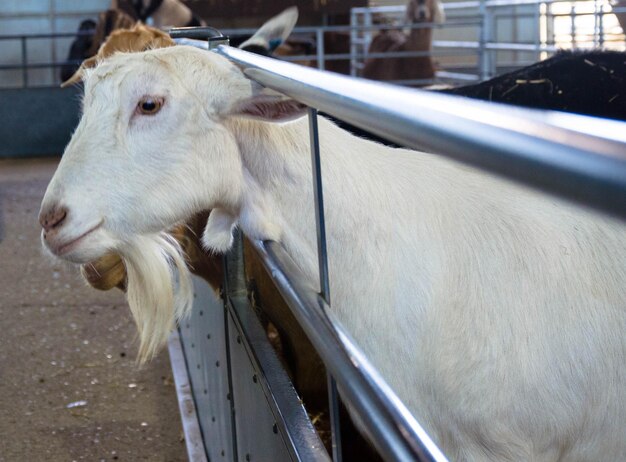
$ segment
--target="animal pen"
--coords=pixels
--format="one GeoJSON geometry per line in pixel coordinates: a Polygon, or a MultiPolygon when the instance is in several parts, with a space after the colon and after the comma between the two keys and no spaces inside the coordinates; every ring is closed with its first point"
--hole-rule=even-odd
{"type": "MultiPolygon", "coordinates": [[[[476,82],[544,59],[560,49],[589,49],[595,47],[622,51],[626,49],[626,38],[615,15],[626,15],[626,7],[614,5],[608,0],[569,1],[565,0],[472,0],[442,3],[446,18],[442,24],[422,23],[406,24],[404,6],[351,8],[350,23],[345,25],[295,27],[292,36],[312,37],[315,45],[315,55],[283,56],[286,61],[310,61],[319,69],[330,68],[333,63],[346,63],[349,74],[360,77],[365,62],[368,58],[431,57],[437,62],[437,71],[434,79],[423,80],[393,81],[400,84],[456,83],[476,82]],[[376,33],[392,29],[410,30],[425,28],[433,30],[432,50],[373,53],[368,50],[376,33]],[[329,51],[325,37],[327,33],[346,34],[346,50],[340,53],[329,51]]],[[[0,88],[24,88],[54,85],[60,83],[58,70],[69,62],[64,59],[72,39],[77,36],[76,32],[67,30],[67,24],[76,24],[79,19],[97,15],[97,11],[64,9],[60,11],[20,13],[14,16],[0,11],[0,19],[6,27],[0,37],[0,88]],[[23,32],[24,26],[39,25],[43,21],[49,22],[49,32],[33,34],[23,32]]],[[[252,35],[257,29],[222,29],[223,34],[232,38],[252,35]]],[[[77,35],[89,35],[88,30],[77,35]]]]}
{"type": "MultiPolygon", "coordinates": [[[[198,435],[202,435],[208,460],[341,460],[341,438],[338,424],[337,387],[348,407],[357,413],[363,430],[384,460],[447,461],[416,420],[388,386],[334,316],[328,280],[321,170],[316,119],[318,109],[404,146],[439,154],[626,220],[626,134],[624,123],[568,114],[512,108],[353,79],[258,56],[224,45],[222,35],[209,44],[180,39],[184,43],[214,50],[243,68],[245,74],[263,85],[283,93],[308,105],[312,165],[318,242],[320,289],[312,289],[299,268],[278,242],[252,242],[270,276],[324,362],[329,375],[329,395],[333,454],[327,454],[250,304],[243,270],[242,237],[238,234],[236,247],[224,258],[225,278],[221,300],[217,300],[203,282],[196,280],[193,314],[179,329],[184,359],[174,360],[183,416],[187,416],[187,427],[197,438],[188,438],[189,452],[204,460],[198,435]],[[186,392],[188,376],[193,399],[186,392]],[[195,401],[198,426],[191,408],[195,401]]],[[[178,358],[178,335],[174,334],[170,346],[173,358],[178,358]]],[[[177,31],[175,37],[189,32],[177,31]]]]}
{"type": "MultiPolygon", "coordinates": [[[[332,451],[328,454],[249,301],[243,269],[242,235],[237,235],[235,247],[224,259],[225,277],[220,299],[199,277],[194,279],[194,310],[171,337],[169,346],[190,460],[284,461],[341,460],[341,429],[338,423],[338,395],[360,418],[363,430],[384,460],[446,461],[445,457],[373,367],[350,336],[334,317],[328,278],[321,171],[316,111],[322,111],[401,145],[433,152],[626,220],[626,127],[624,123],[559,113],[513,108],[354,79],[257,56],[227,46],[219,36],[208,52],[217,52],[243,68],[247,76],[308,105],[315,204],[310,204],[316,216],[321,287],[312,289],[291,257],[275,242],[256,242],[252,244],[274,282],[324,362],[328,372],[332,451]]],[[[556,51],[555,39],[537,29],[532,39],[519,43],[499,39],[495,23],[505,15],[516,15],[515,8],[526,8],[526,14],[538,21],[543,17],[549,26],[552,2],[487,0],[446,5],[446,10],[480,10],[473,20],[458,19],[458,27],[472,27],[477,40],[436,40],[432,43],[434,56],[473,56],[461,65],[451,64],[438,72],[437,81],[477,81],[494,75],[497,71],[525,64],[525,52],[538,56],[556,51]],[[504,14],[495,13],[500,8],[509,8],[504,14]]],[[[315,33],[318,41],[317,65],[321,70],[329,60],[350,59],[352,74],[357,76],[367,51],[368,32],[382,27],[373,24],[372,14],[385,10],[354,10],[352,27],[299,28],[295,31],[315,33]],[[334,57],[324,54],[324,31],[349,30],[354,36],[349,54],[334,57]]],[[[39,67],[59,66],[59,62],[30,63],[27,52],[27,35],[0,38],[20,42],[21,60],[18,69],[23,87],[34,86],[28,74],[39,67]]],[[[606,2],[585,2],[600,6],[589,14],[596,24],[592,42],[602,45],[614,39],[603,24],[606,2]]],[[[571,19],[571,44],[577,46],[576,11],[573,6],[570,13],[557,14],[571,19]]],[[[448,25],[428,27],[455,28],[453,20],[448,25]]],[[[207,48],[206,43],[185,42],[207,48]]],[[[246,31],[224,31],[226,35],[246,31]]]]}

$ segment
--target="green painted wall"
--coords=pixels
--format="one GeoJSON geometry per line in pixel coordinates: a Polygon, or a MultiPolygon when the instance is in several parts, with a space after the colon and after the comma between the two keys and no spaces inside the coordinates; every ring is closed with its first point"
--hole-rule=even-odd
{"type": "Polygon", "coordinates": [[[37,88],[0,90],[0,158],[40,157],[61,155],[79,119],[80,101],[83,89],[74,87],[65,89],[57,88],[37,88]]]}

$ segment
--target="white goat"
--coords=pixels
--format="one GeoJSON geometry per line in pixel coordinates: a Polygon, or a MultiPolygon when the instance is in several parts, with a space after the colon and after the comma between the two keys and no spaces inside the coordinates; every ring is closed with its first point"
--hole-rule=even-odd
{"type": "MultiPolygon", "coordinates": [[[[565,461],[626,460],[626,235],[621,225],[430,154],[391,149],[353,136],[321,118],[320,127],[333,309],[378,369],[452,460],[565,461]]],[[[42,202],[43,242],[60,258],[84,263],[114,249],[133,263],[128,286],[148,284],[160,260],[156,234],[199,211],[213,208],[204,237],[207,246],[223,252],[231,245],[231,228],[236,222],[249,237],[280,241],[316,287],[318,278],[307,122],[298,103],[270,95],[223,57],[184,46],[115,56],[86,74],[84,114],[42,202]],[[152,266],[143,266],[145,241],[152,262],[152,266]]],[[[163,285],[140,290],[143,297],[155,290],[151,300],[130,300],[142,334],[142,354],[149,355],[171,327],[171,309],[154,321],[151,303],[165,310],[158,298],[163,285]]],[[[180,281],[186,281],[183,265],[178,264],[180,281]]],[[[175,248],[166,251],[174,259],[175,248]]]]}

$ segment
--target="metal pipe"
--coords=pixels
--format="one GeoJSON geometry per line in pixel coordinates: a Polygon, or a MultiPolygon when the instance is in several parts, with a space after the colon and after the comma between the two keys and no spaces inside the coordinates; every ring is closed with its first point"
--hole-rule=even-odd
{"type": "Polygon", "coordinates": [[[540,28],[540,14],[541,4],[535,6],[533,9],[533,34],[535,50],[535,58],[538,62],[540,59],[541,46],[541,42],[540,35],[541,37],[540,28]]]}
{"type": "MultiPolygon", "coordinates": [[[[53,34],[56,33],[56,0],[49,0],[49,19],[50,29],[53,34]]],[[[56,43],[56,38],[50,41],[50,54],[52,62],[57,62],[56,43]]],[[[55,81],[54,68],[50,68],[50,81],[55,81]]]]}
{"type": "Polygon", "coordinates": [[[383,458],[390,461],[407,461],[411,460],[443,462],[447,460],[423,429],[384,381],[334,317],[332,311],[319,295],[310,289],[308,280],[281,246],[275,242],[265,242],[255,241],[253,243],[267,271],[271,274],[276,286],[321,357],[325,359],[326,368],[338,382],[343,397],[358,414],[368,418],[362,420],[367,435],[383,458]]]}
{"type": "Polygon", "coordinates": [[[575,20],[576,18],[575,3],[572,3],[570,11],[571,29],[571,41],[572,49],[576,49],[576,22],[575,20]]]}
{"type": "Polygon", "coordinates": [[[354,76],[358,75],[356,70],[358,64],[357,59],[357,51],[356,49],[358,37],[358,33],[354,26],[357,26],[358,16],[356,10],[356,8],[352,8],[350,15],[350,27],[351,25],[350,34],[350,75],[354,76]]]}
{"type": "Polygon", "coordinates": [[[234,237],[232,251],[222,257],[222,266],[224,274],[222,291],[221,296],[223,304],[223,326],[224,332],[228,388],[227,400],[229,401],[230,420],[231,424],[232,445],[231,450],[235,461],[239,460],[238,453],[238,438],[237,434],[235,397],[233,383],[233,370],[230,335],[236,334],[229,328],[229,301],[231,297],[239,295],[246,296],[245,279],[243,266],[242,241],[241,233],[237,233],[234,237]]]}
{"type": "Polygon", "coordinates": [[[71,37],[84,36],[90,36],[94,34],[94,29],[89,29],[84,31],[79,31],[68,33],[44,33],[22,34],[4,34],[0,35],[0,40],[18,40],[23,38],[32,39],[55,38],[71,37]]]}
{"type": "Polygon", "coordinates": [[[313,187],[315,203],[315,218],[317,233],[317,243],[319,272],[320,294],[326,303],[330,305],[330,294],[327,252],[325,222],[322,179],[318,125],[317,120],[317,110],[313,108],[309,108],[308,112],[309,120],[310,142],[311,155],[313,178],[313,187]]]}
{"type": "Polygon", "coordinates": [[[557,112],[525,109],[472,100],[420,90],[408,89],[319,71],[255,55],[230,47],[220,46],[217,52],[243,67],[246,75],[262,84],[382,137],[408,147],[437,153],[571,200],[626,218],[626,123],[557,112]]]}
{"type": "MultiPolygon", "coordinates": [[[[321,26],[305,26],[294,28],[292,34],[316,33],[317,29],[326,32],[375,31],[382,30],[394,30],[400,28],[408,28],[415,29],[432,28],[437,29],[447,27],[464,27],[478,24],[480,19],[476,16],[471,16],[458,19],[451,19],[442,24],[428,23],[407,23],[395,24],[345,25],[321,26]]],[[[247,29],[222,29],[221,32],[226,36],[242,36],[251,35],[257,31],[257,29],[247,29]]]]}
{"type": "Polygon", "coordinates": [[[317,54],[317,68],[321,70],[325,70],[325,65],[324,61],[325,51],[324,32],[319,28],[316,32],[317,54]]]}
{"type": "Polygon", "coordinates": [[[491,23],[488,10],[486,4],[486,0],[480,0],[479,13],[482,19],[479,31],[478,54],[479,72],[481,80],[487,80],[490,76],[490,55],[486,46],[488,42],[491,42],[491,23]]]}
{"type": "Polygon", "coordinates": [[[599,29],[598,34],[599,35],[598,40],[598,46],[603,47],[605,42],[604,19],[604,0],[599,1],[598,24],[599,29]]]}
{"type": "MultiPolygon", "coordinates": [[[[308,111],[313,182],[313,188],[315,203],[315,217],[317,236],[317,246],[319,273],[320,295],[326,304],[330,306],[330,293],[327,250],[323,193],[318,122],[317,124],[317,110],[310,107],[308,111]]],[[[328,372],[327,382],[328,386],[329,410],[331,427],[332,449],[332,457],[334,462],[342,462],[340,421],[339,414],[339,402],[336,382],[332,375],[328,372]]]]}
{"type": "MultiPolygon", "coordinates": [[[[360,58],[360,63],[362,66],[357,73],[357,76],[362,76],[363,74],[362,70],[365,66],[366,56],[369,52],[371,43],[373,40],[373,34],[374,30],[371,28],[373,24],[372,14],[370,13],[364,15],[364,25],[366,28],[362,34],[362,43],[361,48],[364,53],[360,58]]],[[[412,23],[408,24],[408,29],[412,31],[415,30],[413,26],[416,25],[424,25],[431,26],[435,23],[426,23],[418,24],[412,23]]]]}
{"type": "MultiPolygon", "coordinates": [[[[46,10],[38,12],[27,12],[5,13],[0,13],[0,19],[6,20],[13,19],[36,19],[49,17],[50,13],[46,10]]],[[[55,18],[73,18],[96,17],[102,12],[102,8],[97,10],[71,11],[67,11],[60,13],[56,13],[55,18]]]]}
{"type": "Polygon", "coordinates": [[[28,88],[28,77],[27,54],[27,46],[26,37],[21,37],[21,63],[23,82],[23,88],[28,88]]]}

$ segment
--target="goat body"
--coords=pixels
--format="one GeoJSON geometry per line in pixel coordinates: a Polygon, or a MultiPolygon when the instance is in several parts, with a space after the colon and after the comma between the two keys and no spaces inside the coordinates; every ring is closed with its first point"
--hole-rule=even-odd
{"type": "MultiPolygon", "coordinates": [[[[319,122],[326,209],[331,291],[335,313],[395,391],[452,460],[569,461],[626,459],[626,292],[626,235],[621,224],[430,154],[387,148],[351,135],[322,118],[319,122]]],[[[113,249],[130,259],[144,236],[150,236],[202,210],[212,209],[203,237],[205,244],[220,252],[229,249],[232,227],[237,223],[250,238],[279,240],[316,288],[318,279],[307,120],[297,117],[300,106],[263,90],[223,57],[186,47],[176,47],[135,54],[117,54],[86,74],[84,115],[45,194],[41,214],[44,244],[56,255],[74,262],[87,262],[113,249]],[[144,114],[140,108],[147,97],[164,102],[157,113],[144,114]]],[[[140,273],[151,269],[136,267],[128,286],[141,283],[140,273]]],[[[150,309],[135,299],[136,310],[150,309]]]]}

